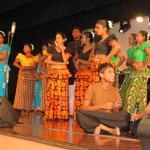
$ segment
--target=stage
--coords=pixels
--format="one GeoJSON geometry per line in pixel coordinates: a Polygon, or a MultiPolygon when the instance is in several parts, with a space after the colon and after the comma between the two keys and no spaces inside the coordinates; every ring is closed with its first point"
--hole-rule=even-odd
{"type": "MultiPolygon", "coordinates": [[[[115,149],[122,150],[142,150],[141,145],[138,139],[135,139],[123,136],[101,135],[89,135],[85,134],[83,130],[81,129],[77,123],[77,121],[75,121],[71,118],[67,121],[43,121],[43,117],[42,113],[38,112],[34,112],[30,115],[18,115],[20,116],[19,121],[19,123],[14,126],[10,128],[2,128],[0,129],[0,139],[7,139],[6,143],[12,143],[12,146],[19,142],[19,140],[23,140],[23,141],[25,145],[25,142],[31,143],[29,142],[37,142],[37,144],[41,144],[47,146],[49,146],[49,149],[67,149],[72,150],[85,149],[92,150],[96,149],[109,150],[117,150],[115,149]],[[9,138],[16,138],[18,139],[16,143],[10,142],[9,142],[9,138]],[[1,138],[3,136],[5,138],[1,138]],[[9,136],[8,138],[6,137],[9,136]]],[[[27,143],[25,148],[24,146],[24,149],[26,149],[30,150],[32,148],[27,148],[27,143]]],[[[35,148],[33,144],[32,143],[32,147],[35,148]]],[[[10,139],[12,141],[15,139],[10,139]]],[[[17,149],[13,148],[16,150],[19,150],[17,149]]]]}

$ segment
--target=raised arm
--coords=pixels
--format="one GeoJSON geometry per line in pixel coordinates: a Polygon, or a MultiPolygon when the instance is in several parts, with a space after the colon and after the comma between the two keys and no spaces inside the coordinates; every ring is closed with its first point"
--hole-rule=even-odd
{"type": "Polygon", "coordinates": [[[113,48],[111,52],[107,55],[106,60],[110,59],[110,58],[118,53],[121,48],[121,47],[118,41],[117,40],[113,40],[110,42],[110,46],[113,48]]]}

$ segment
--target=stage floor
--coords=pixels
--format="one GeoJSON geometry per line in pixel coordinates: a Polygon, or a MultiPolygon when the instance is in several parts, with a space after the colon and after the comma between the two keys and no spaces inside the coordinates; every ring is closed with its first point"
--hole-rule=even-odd
{"type": "Polygon", "coordinates": [[[30,115],[24,115],[20,116],[19,121],[21,123],[19,123],[14,126],[10,128],[1,128],[0,130],[0,134],[11,136],[18,138],[32,141],[52,146],[60,148],[68,149],[72,150],[77,149],[83,149],[92,150],[96,149],[109,150],[117,150],[115,149],[122,150],[142,150],[141,145],[138,139],[134,139],[122,136],[100,135],[89,135],[85,134],[83,130],[79,127],[78,123],[71,118],[67,121],[43,121],[43,115],[39,112],[34,112],[30,115]]]}

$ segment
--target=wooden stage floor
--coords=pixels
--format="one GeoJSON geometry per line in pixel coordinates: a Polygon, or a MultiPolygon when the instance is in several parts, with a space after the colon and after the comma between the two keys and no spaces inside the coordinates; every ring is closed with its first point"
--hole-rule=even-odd
{"type": "Polygon", "coordinates": [[[77,149],[82,149],[93,150],[97,149],[106,150],[142,150],[141,145],[138,139],[134,139],[122,136],[100,135],[89,135],[85,134],[83,130],[79,127],[78,123],[71,118],[67,121],[43,121],[43,117],[41,113],[37,112],[34,112],[30,115],[26,115],[20,116],[19,121],[21,123],[19,123],[14,126],[10,128],[1,128],[0,130],[0,134],[2,134],[15,137],[32,141],[58,147],[72,150],[77,149]]]}

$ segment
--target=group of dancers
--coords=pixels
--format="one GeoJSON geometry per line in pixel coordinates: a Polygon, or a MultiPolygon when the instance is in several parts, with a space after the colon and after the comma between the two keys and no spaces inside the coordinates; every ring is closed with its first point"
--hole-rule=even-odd
{"type": "MultiPolygon", "coordinates": [[[[150,44],[147,42],[148,38],[148,33],[145,31],[140,31],[136,34],[134,33],[129,35],[129,43],[130,47],[127,51],[128,58],[126,60],[121,51],[121,47],[116,36],[113,34],[109,35],[109,31],[111,27],[110,21],[104,20],[98,20],[95,25],[94,31],[95,35],[94,39],[91,32],[85,32],[81,33],[80,29],[76,27],[73,29],[72,34],[74,41],[70,42],[66,45],[67,38],[65,34],[61,32],[56,33],[55,42],[49,42],[47,49],[42,51],[36,57],[31,53],[34,49],[33,44],[27,43],[24,46],[23,52],[17,55],[13,65],[19,69],[18,78],[13,108],[23,111],[22,112],[30,113],[32,109],[33,101],[35,97],[35,83],[40,80],[41,90],[36,93],[41,100],[40,105],[40,110],[44,112],[44,119],[69,119],[69,83],[69,79],[75,78],[74,103],[73,108],[73,118],[78,120],[83,129],[84,123],[81,123],[80,115],[76,116],[77,112],[81,113],[81,111],[79,110],[105,112],[113,112],[112,98],[114,98],[113,104],[119,102],[116,112],[121,109],[130,114],[134,112],[135,103],[139,101],[139,106],[138,111],[140,112],[147,106],[147,81],[150,73],[149,69],[150,63],[150,44]],[[128,67],[124,71],[125,77],[121,87],[119,87],[118,80],[118,68],[122,65],[125,60],[128,67]],[[110,79],[105,78],[105,67],[108,68],[107,73],[110,79]],[[99,99],[104,96],[105,101],[101,102],[99,99]],[[106,82],[108,79],[107,86],[100,82],[106,82]],[[108,69],[109,67],[112,67],[114,71],[108,69]],[[104,87],[101,86],[106,86],[106,92],[104,87]],[[119,89],[116,92],[115,89],[119,89]],[[93,93],[97,91],[97,94],[93,93]],[[117,95],[112,94],[117,93],[117,95]],[[112,74],[115,73],[115,76],[112,74]]],[[[3,78],[4,66],[7,53],[9,53],[6,48],[6,44],[4,44],[4,32],[0,31],[0,57],[1,79],[3,78]]],[[[0,82],[0,90],[1,96],[5,96],[5,91],[0,82]]],[[[99,127],[96,131],[92,129],[92,132],[101,132],[99,127]]],[[[118,134],[118,129],[116,129],[114,132],[118,134]]]]}

